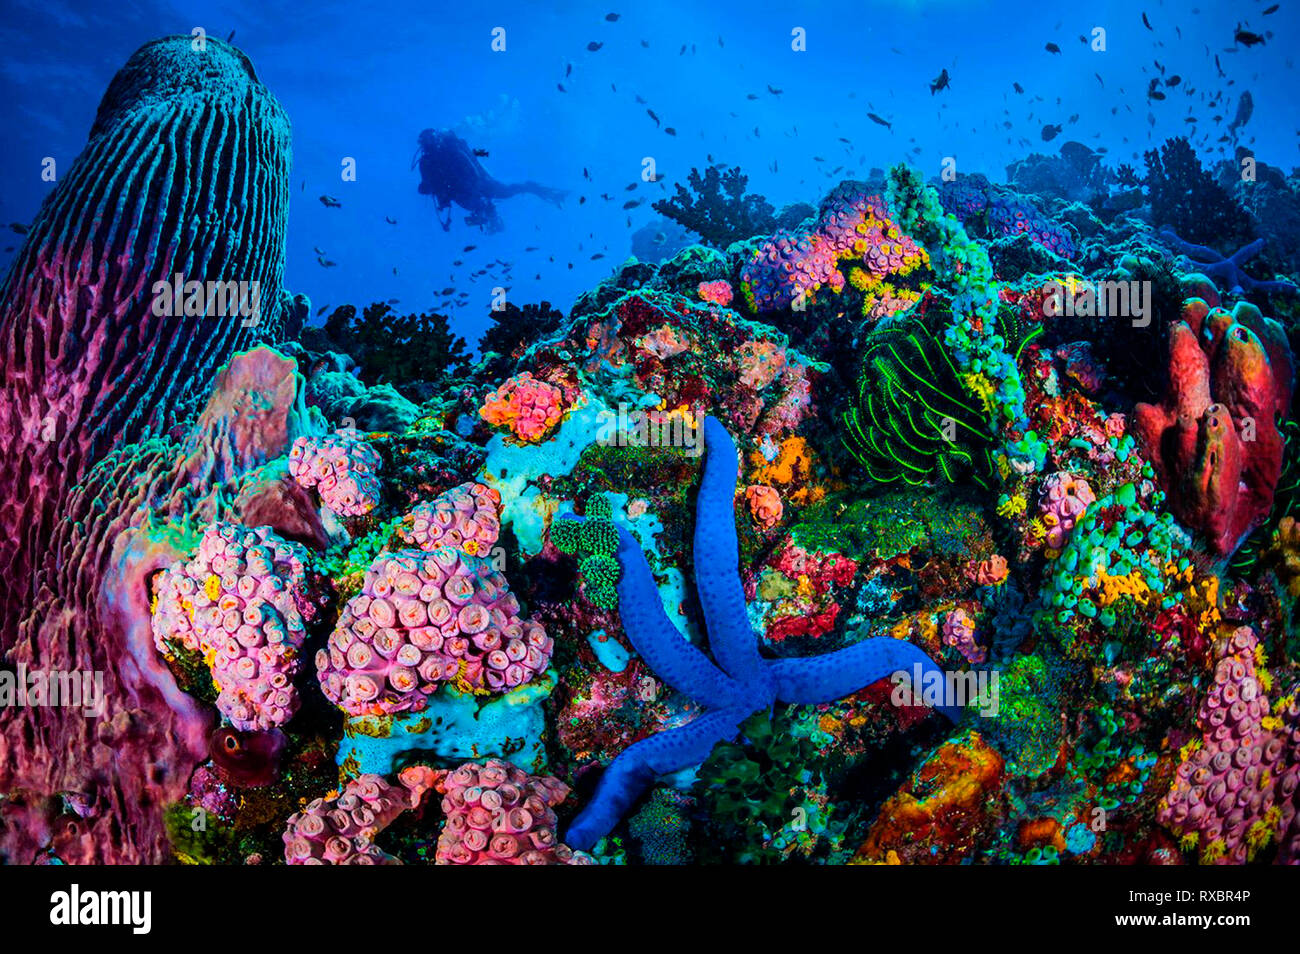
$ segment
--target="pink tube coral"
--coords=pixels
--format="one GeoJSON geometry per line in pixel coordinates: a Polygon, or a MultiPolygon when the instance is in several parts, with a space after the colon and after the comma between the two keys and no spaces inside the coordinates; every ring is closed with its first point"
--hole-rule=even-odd
{"type": "Polygon", "coordinates": [[[289,455],[289,471],[302,487],[316,487],[322,504],[341,516],[362,516],[374,509],[380,501],[382,489],[377,474],[383,464],[378,452],[353,429],[340,429],[333,435],[322,437],[300,437],[294,442],[289,455]]]}
{"type": "Polygon", "coordinates": [[[1213,683],[1201,706],[1197,719],[1203,735],[1198,747],[1188,753],[1176,770],[1175,779],[1158,812],[1158,819],[1189,841],[1198,842],[1203,863],[1244,864],[1275,838],[1280,838],[1294,822],[1297,784],[1300,780],[1300,725],[1294,700],[1289,700],[1282,719],[1273,716],[1256,668],[1258,641],[1251,627],[1236,628],[1225,645],[1215,667],[1213,683]]]}
{"type": "Polygon", "coordinates": [[[783,506],[779,493],[771,486],[755,484],[746,488],[745,497],[755,524],[764,529],[772,529],[781,521],[783,514],[783,506]]]}
{"type": "Polygon", "coordinates": [[[392,785],[379,775],[367,774],[350,780],[339,794],[314,800],[301,811],[291,816],[283,836],[286,863],[290,865],[358,865],[401,864],[399,860],[377,847],[373,840],[403,812],[418,805],[436,773],[423,767],[412,767],[403,772],[398,785],[392,785]]]}
{"type": "Polygon", "coordinates": [[[1049,549],[1056,551],[1063,549],[1077,521],[1096,500],[1095,494],[1086,480],[1063,471],[1058,471],[1048,476],[1044,481],[1041,489],[1040,514],[1047,531],[1046,544],[1049,549]]]}
{"type": "Polygon", "coordinates": [[[467,482],[446,491],[430,502],[416,506],[397,529],[397,535],[404,542],[427,552],[444,545],[461,550],[472,556],[487,554],[497,542],[500,529],[500,496],[497,491],[481,483],[467,482]]]}
{"type": "Polygon", "coordinates": [[[228,523],[216,523],[206,528],[194,559],[173,564],[158,580],[152,627],[156,647],[164,654],[172,652],[170,644],[203,654],[219,693],[216,706],[227,720],[239,730],[266,730],[286,723],[300,705],[293,681],[301,665],[300,651],[306,635],[304,621],[315,614],[304,546],[280,539],[267,527],[251,529],[228,523]]]}
{"type": "Polygon", "coordinates": [[[490,760],[481,766],[469,762],[449,774],[438,786],[444,793],[441,807],[447,820],[438,841],[436,859],[438,864],[594,864],[592,858],[559,842],[556,832],[557,819],[553,808],[563,802],[570,789],[556,778],[531,776],[506,761],[490,760]]]}
{"type": "Polygon", "coordinates": [[[447,681],[468,692],[504,692],[529,682],[547,668],[554,644],[538,622],[519,620],[519,606],[504,577],[485,560],[443,546],[430,552],[414,549],[381,554],[366,573],[361,592],[347,603],[327,646],[316,654],[319,681],[327,698],[350,716],[423,711],[428,697],[447,681]]]}
{"type": "Polygon", "coordinates": [[[970,664],[981,664],[987,660],[987,652],[975,639],[975,620],[961,607],[950,612],[942,626],[944,644],[957,650],[970,664]]]}
{"type": "Polygon", "coordinates": [[[491,425],[506,428],[520,441],[526,443],[541,443],[565,413],[563,394],[559,388],[533,377],[530,372],[524,372],[507,380],[497,389],[488,394],[479,415],[491,425]]]}

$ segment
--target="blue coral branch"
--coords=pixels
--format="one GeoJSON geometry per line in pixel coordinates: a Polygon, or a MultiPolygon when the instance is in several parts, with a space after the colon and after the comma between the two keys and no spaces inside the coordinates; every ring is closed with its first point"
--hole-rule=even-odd
{"type": "MultiPolygon", "coordinates": [[[[899,670],[910,674],[918,664],[924,673],[941,672],[924,652],[907,642],[885,638],[868,640],[823,656],[772,661],[762,659],[748,616],[740,574],[733,502],[739,461],[733,440],[717,420],[705,419],[706,459],[697,505],[694,560],[697,588],[715,663],[683,636],[669,620],[644,553],[629,531],[619,527],[619,608],[625,633],[642,659],[659,677],[700,704],[706,711],[687,725],[644,738],[617,756],[599,781],[592,800],[577,817],[563,839],[574,849],[589,850],[607,835],[657,777],[704,762],[716,744],[735,738],[742,722],[752,714],[771,711],[777,700],[792,703],[823,703],[847,696],[899,670]]],[[[961,710],[944,705],[939,710],[956,721],[961,710]]]]}

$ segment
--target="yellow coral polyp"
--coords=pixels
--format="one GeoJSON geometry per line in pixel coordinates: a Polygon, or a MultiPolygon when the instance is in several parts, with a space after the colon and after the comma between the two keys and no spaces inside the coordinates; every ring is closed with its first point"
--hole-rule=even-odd
{"type": "Polygon", "coordinates": [[[204,586],[205,594],[210,602],[215,602],[220,594],[221,584],[220,578],[215,574],[211,574],[206,580],[204,586]]]}
{"type": "Polygon", "coordinates": [[[1009,498],[997,507],[997,511],[999,515],[1008,518],[1023,515],[1027,507],[1027,501],[1023,494],[1017,493],[1009,498]]]}

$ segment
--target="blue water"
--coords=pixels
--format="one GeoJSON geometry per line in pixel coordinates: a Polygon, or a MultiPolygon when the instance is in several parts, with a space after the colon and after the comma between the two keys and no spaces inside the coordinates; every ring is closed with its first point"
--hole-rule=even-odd
{"type": "MultiPolygon", "coordinates": [[[[294,182],[285,285],[322,306],[398,299],[399,311],[443,310],[472,345],[486,323],[496,286],[517,304],[547,300],[564,310],[630,253],[632,232],[659,219],[649,206],[692,168],[714,161],[740,165],[774,205],[817,200],[837,181],[906,160],[937,176],[945,158],[1001,181],[1007,162],[1075,139],[1142,170],[1141,151],[1192,130],[1203,161],[1231,154],[1220,141],[1242,90],[1250,90],[1256,108],[1240,140],[1270,165],[1295,166],[1299,124],[1293,56],[1300,0],[1263,15],[1273,0],[1231,3],[898,2],[894,3],[601,3],[387,4],[381,13],[356,3],[57,3],[10,0],[0,21],[0,133],[0,223],[29,223],[52,184],[40,181],[41,160],[51,155],[65,170],[80,150],[108,80],[136,48],[153,37],[202,29],[240,45],[294,122],[294,182]],[[507,229],[489,236],[455,218],[451,232],[442,231],[411,167],[416,135],[425,127],[451,127],[488,155],[483,164],[500,180],[529,179],[571,191],[562,209],[525,195],[498,204],[507,229]],[[1148,103],[1145,92],[1158,62],[1184,82],[1162,102],[1148,103]],[[1250,49],[1232,42],[1238,23],[1270,38],[1250,49]],[[928,84],[946,67],[952,87],[932,95],[928,84]],[[664,181],[647,185],[640,176],[648,156],[664,181]],[[1107,30],[1104,53],[1086,43],[1096,26],[1107,30]],[[470,293],[461,303],[442,308],[447,287],[470,293]],[[345,156],[356,160],[356,182],[340,179],[345,156]],[[1040,134],[1049,121],[1065,128],[1050,144],[1040,134]],[[491,49],[495,27],[505,28],[505,52],[491,49]],[[791,49],[794,29],[805,30],[806,51],[791,49]],[[1218,89],[1228,94],[1217,110],[1203,104],[1218,89]],[[324,208],[320,195],[338,197],[342,208],[324,208]],[[866,118],[870,111],[893,123],[888,129],[866,118]]],[[[7,265],[20,238],[0,239],[0,268],[7,265]]]]}

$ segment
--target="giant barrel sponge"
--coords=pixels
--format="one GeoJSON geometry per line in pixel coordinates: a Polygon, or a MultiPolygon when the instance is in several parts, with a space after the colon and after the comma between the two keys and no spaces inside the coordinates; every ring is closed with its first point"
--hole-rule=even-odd
{"type": "Polygon", "coordinates": [[[263,346],[237,355],[305,310],[282,291],[291,135],[288,119],[241,52],[222,41],[185,37],[163,37],[140,48],[113,79],[100,105],[86,148],[45,201],[0,291],[0,442],[0,677],[23,671],[97,673],[103,684],[104,712],[90,715],[83,708],[10,705],[0,711],[0,861],[30,862],[48,852],[70,861],[158,861],[165,851],[161,808],[183,794],[192,766],[203,758],[212,716],[185,698],[144,642],[149,616],[148,574],[179,555],[167,536],[168,522],[218,519],[220,509],[286,513],[295,509],[292,482],[250,487],[249,474],[286,450],[305,413],[295,364],[263,346]],[[256,315],[213,304],[211,291],[239,286],[261,293],[256,315]],[[187,440],[175,444],[173,428],[191,418],[215,377],[218,389],[187,440]],[[185,308],[164,290],[179,279],[209,293],[194,299],[186,285],[185,308]]]}

